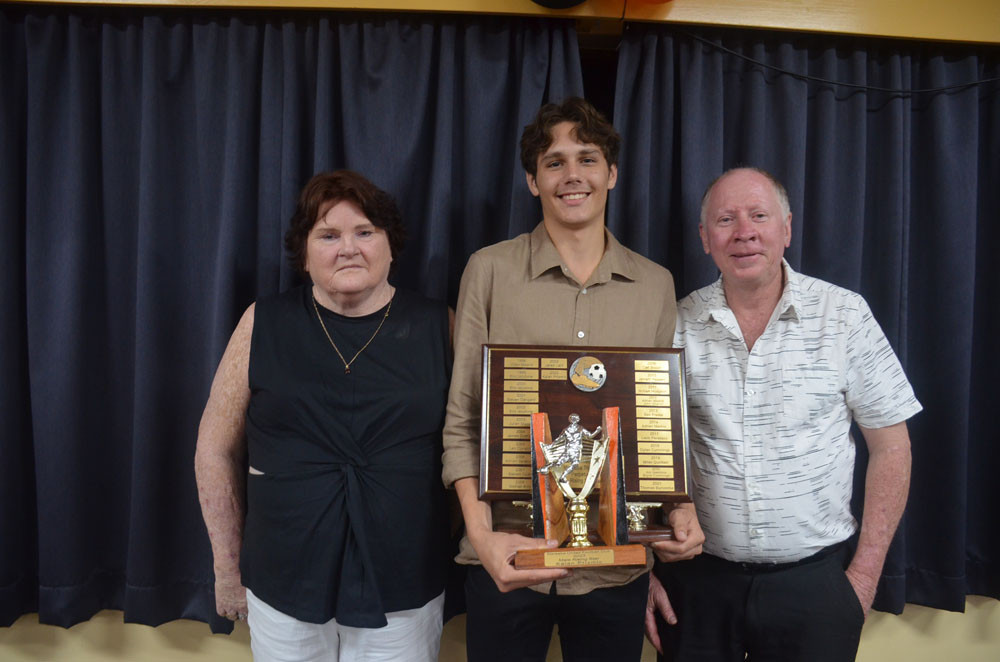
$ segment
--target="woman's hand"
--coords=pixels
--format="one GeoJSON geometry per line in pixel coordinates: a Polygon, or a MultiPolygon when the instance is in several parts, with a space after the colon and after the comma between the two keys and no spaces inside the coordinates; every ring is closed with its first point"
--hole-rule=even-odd
{"type": "Polygon", "coordinates": [[[215,596],[217,613],[222,617],[232,620],[245,620],[248,612],[247,606],[246,589],[241,583],[239,575],[235,576],[217,576],[215,583],[215,596]]]}

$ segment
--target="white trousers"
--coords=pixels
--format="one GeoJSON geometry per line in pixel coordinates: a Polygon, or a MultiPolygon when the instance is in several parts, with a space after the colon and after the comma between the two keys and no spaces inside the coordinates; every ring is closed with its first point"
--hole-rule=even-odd
{"type": "Polygon", "coordinates": [[[374,662],[393,661],[416,662],[437,662],[440,648],[444,600],[443,592],[422,607],[385,614],[389,624],[381,628],[360,628],[341,625],[333,619],[321,625],[300,621],[273,608],[247,590],[248,616],[254,662],[374,662]]]}

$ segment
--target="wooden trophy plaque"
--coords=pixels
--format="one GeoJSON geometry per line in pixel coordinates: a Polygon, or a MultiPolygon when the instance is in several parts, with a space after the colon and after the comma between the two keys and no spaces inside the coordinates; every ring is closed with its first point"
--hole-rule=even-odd
{"type": "MultiPolygon", "coordinates": [[[[559,524],[554,502],[563,496],[549,476],[538,474],[537,448],[533,459],[533,440],[551,440],[551,430],[535,429],[534,414],[547,413],[551,425],[562,430],[571,414],[578,414],[584,428],[604,424],[605,409],[616,408],[618,481],[613,489],[624,496],[614,507],[616,515],[624,507],[626,524],[609,518],[627,529],[624,540],[616,534],[614,544],[660,540],[671,537],[661,505],[690,501],[687,420],[682,349],[506,345],[484,345],[480,473],[480,499],[532,501],[535,537],[549,537],[548,522],[537,509],[537,499],[554,490],[548,509],[552,527],[559,524]]],[[[588,474],[586,468],[570,472],[569,485],[578,493],[588,474]]],[[[604,499],[605,487],[601,484],[593,489],[604,499]]]]}

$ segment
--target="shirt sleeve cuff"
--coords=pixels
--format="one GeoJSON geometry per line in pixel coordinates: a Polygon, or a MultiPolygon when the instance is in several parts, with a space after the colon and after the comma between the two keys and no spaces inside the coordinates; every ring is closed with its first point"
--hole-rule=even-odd
{"type": "Polygon", "coordinates": [[[451,488],[456,480],[467,477],[473,477],[478,478],[480,473],[480,461],[478,447],[474,448],[456,448],[445,450],[443,457],[443,467],[442,476],[445,487],[451,488]]]}

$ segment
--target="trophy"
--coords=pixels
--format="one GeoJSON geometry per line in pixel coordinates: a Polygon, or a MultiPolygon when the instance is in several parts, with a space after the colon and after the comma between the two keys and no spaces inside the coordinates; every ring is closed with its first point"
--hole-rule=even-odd
{"type": "MultiPolygon", "coordinates": [[[[565,510],[569,515],[569,528],[570,540],[567,547],[576,548],[593,546],[588,537],[587,516],[589,509],[587,498],[593,489],[597,477],[604,467],[608,454],[609,437],[598,428],[592,433],[579,425],[580,417],[575,412],[568,417],[569,424],[556,439],[552,439],[547,415],[543,413],[533,415],[532,427],[533,453],[537,475],[551,474],[551,480],[542,482],[555,485],[559,492],[571,501],[565,510]],[[569,476],[578,468],[583,456],[583,447],[585,439],[589,444],[589,465],[583,485],[577,495],[569,481],[569,476]]],[[[544,500],[540,500],[544,514],[554,492],[546,488],[544,500]]],[[[558,517],[562,522],[562,513],[558,512],[558,517]]],[[[559,541],[566,539],[564,534],[559,541]]],[[[561,498],[558,505],[562,507],[561,498]]]]}
{"type": "Polygon", "coordinates": [[[574,412],[568,416],[569,425],[553,440],[547,413],[534,413],[531,418],[532,455],[534,468],[532,510],[535,535],[564,542],[566,549],[549,550],[541,549],[519,551],[515,557],[515,568],[578,567],[601,565],[643,565],[646,559],[645,549],[640,545],[628,545],[619,438],[618,408],[607,408],[602,411],[603,425],[590,432],[580,424],[580,416],[574,412]],[[590,509],[588,498],[599,478],[601,491],[597,534],[602,545],[598,546],[591,542],[587,516],[590,509]],[[574,487],[572,479],[574,472],[581,472],[583,480],[574,487]]]}
{"type": "Polygon", "coordinates": [[[508,500],[522,506],[527,525],[498,524],[498,529],[560,541],[561,549],[521,550],[514,559],[517,568],[644,564],[646,550],[639,544],[672,537],[662,506],[670,502],[689,501],[686,415],[682,350],[666,349],[484,345],[482,436],[480,490],[481,499],[508,500]],[[596,505],[598,513],[596,530],[588,530],[588,514],[596,505]],[[549,419],[559,432],[554,438],[549,419]]]}

